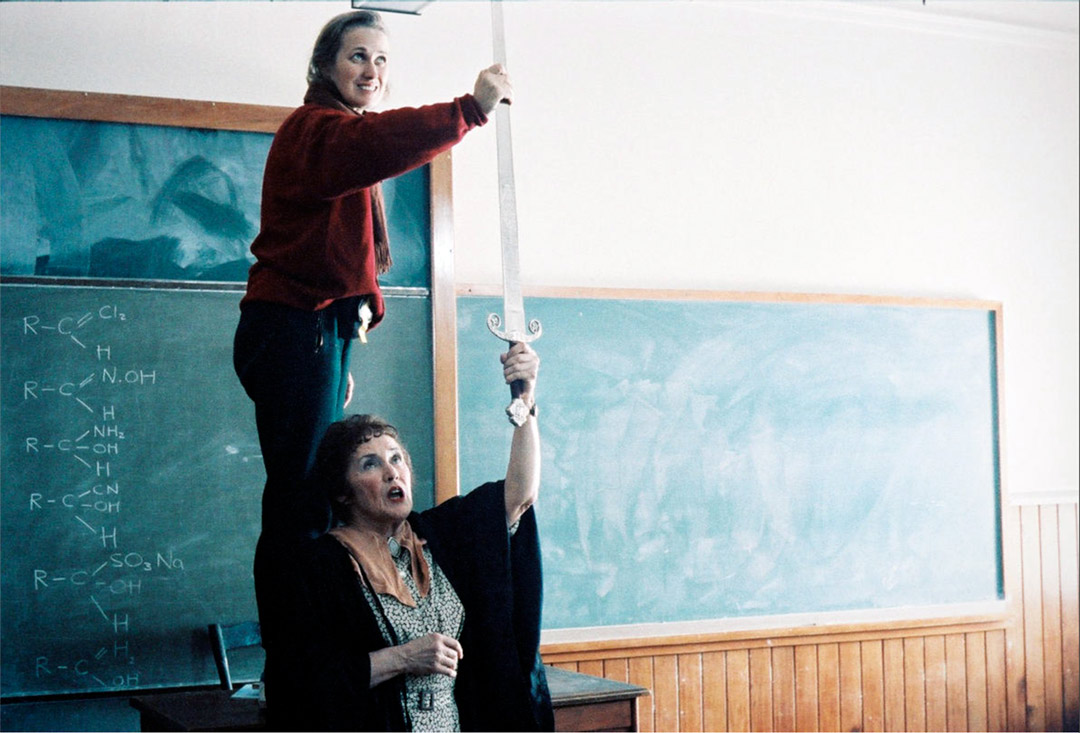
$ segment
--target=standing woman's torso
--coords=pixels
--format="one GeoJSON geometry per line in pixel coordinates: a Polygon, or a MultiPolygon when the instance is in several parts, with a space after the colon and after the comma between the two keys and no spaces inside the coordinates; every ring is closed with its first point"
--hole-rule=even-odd
{"type": "Polygon", "coordinates": [[[352,296],[367,296],[373,312],[373,327],[385,312],[378,282],[375,245],[379,217],[372,188],[381,181],[419,167],[461,140],[468,131],[488,121],[471,94],[452,102],[362,115],[312,102],[294,111],[282,124],[271,147],[265,171],[262,195],[261,229],[251,248],[256,260],[250,271],[247,292],[241,305],[256,301],[273,302],[311,311],[323,308],[336,299],[352,296]]]}

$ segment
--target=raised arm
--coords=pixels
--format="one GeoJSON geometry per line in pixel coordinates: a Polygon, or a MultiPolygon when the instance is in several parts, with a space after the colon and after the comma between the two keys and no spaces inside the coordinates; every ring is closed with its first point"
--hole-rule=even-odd
{"type": "MultiPolygon", "coordinates": [[[[508,526],[516,522],[537,499],[540,481],[540,441],[535,411],[523,425],[514,429],[505,481],[506,518],[508,526]]],[[[506,354],[501,355],[506,383],[521,382],[521,399],[530,407],[535,407],[535,392],[540,358],[527,344],[515,343],[506,354]]]]}

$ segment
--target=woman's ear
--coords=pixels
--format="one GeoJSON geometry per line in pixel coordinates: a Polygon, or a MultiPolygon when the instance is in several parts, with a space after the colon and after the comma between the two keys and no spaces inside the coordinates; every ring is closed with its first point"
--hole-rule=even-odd
{"type": "Polygon", "coordinates": [[[332,514],[336,516],[343,517],[347,515],[352,502],[350,494],[345,493],[331,499],[330,501],[332,514]]]}

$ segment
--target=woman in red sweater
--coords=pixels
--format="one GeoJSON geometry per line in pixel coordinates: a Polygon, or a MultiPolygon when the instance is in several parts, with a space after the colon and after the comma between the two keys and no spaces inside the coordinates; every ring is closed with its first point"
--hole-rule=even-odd
{"type": "Polygon", "coordinates": [[[272,143],[264,173],[260,231],[250,247],[257,261],[250,270],[234,344],[234,367],[253,403],[267,478],[263,496],[263,533],[308,537],[325,531],[330,515],[322,491],[306,486],[317,445],[330,424],[342,418],[354,384],[348,370],[351,341],[382,320],[384,305],[377,278],[392,265],[379,182],[421,166],[460,141],[468,131],[484,124],[498,102],[511,99],[512,89],[503,69],[497,65],[480,72],[472,93],[443,104],[374,112],[386,90],[390,57],[388,37],[379,14],[358,10],[335,17],[323,29],[315,43],[308,71],[309,86],[303,105],[283,122],[272,143]]]}

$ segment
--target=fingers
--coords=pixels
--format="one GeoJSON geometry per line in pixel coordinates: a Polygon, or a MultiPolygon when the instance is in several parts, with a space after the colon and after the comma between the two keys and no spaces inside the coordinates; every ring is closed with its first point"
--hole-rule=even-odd
{"type": "Polygon", "coordinates": [[[513,96],[512,85],[504,67],[500,64],[495,64],[480,72],[474,87],[474,96],[486,114],[490,114],[500,102],[511,103],[513,96]]]}
{"type": "Polygon", "coordinates": [[[507,383],[521,380],[532,383],[537,378],[540,360],[535,351],[526,343],[514,343],[507,353],[500,355],[500,359],[503,365],[504,377],[507,383]]]}
{"type": "Polygon", "coordinates": [[[435,634],[439,641],[441,646],[438,658],[438,668],[435,672],[445,674],[451,677],[456,677],[458,665],[460,660],[463,656],[463,650],[458,640],[451,637],[447,637],[439,634],[435,634]]]}
{"type": "Polygon", "coordinates": [[[451,648],[457,655],[458,661],[463,657],[463,648],[458,640],[454,638],[450,637],[444,637],[448,643],[451,648]]]}
{"type": "Polygon", "coordinates": [[[413,662],[410,666],[410,672],[420,675],[435,674],[442,674],[456,678],[459,661],[463,656],[463,650],[458,640],[438,633],[432,633],[414,640],[410,645],[414,647],[413,662]]]}
{"type": "Polygon", "coordinates": [[[348,406],[352,399],[354,393],[355,385],[354,379],[350,371],[347,375],[347,384],[344,399],[343,409],[348,406]]]}
{"type": "Polygon", "coordinates": [[[431,673],[442,674],[451,677],[456,677],[459,657],[453,650],[445,650],[437,656],[435,665],[431,673]]]}

